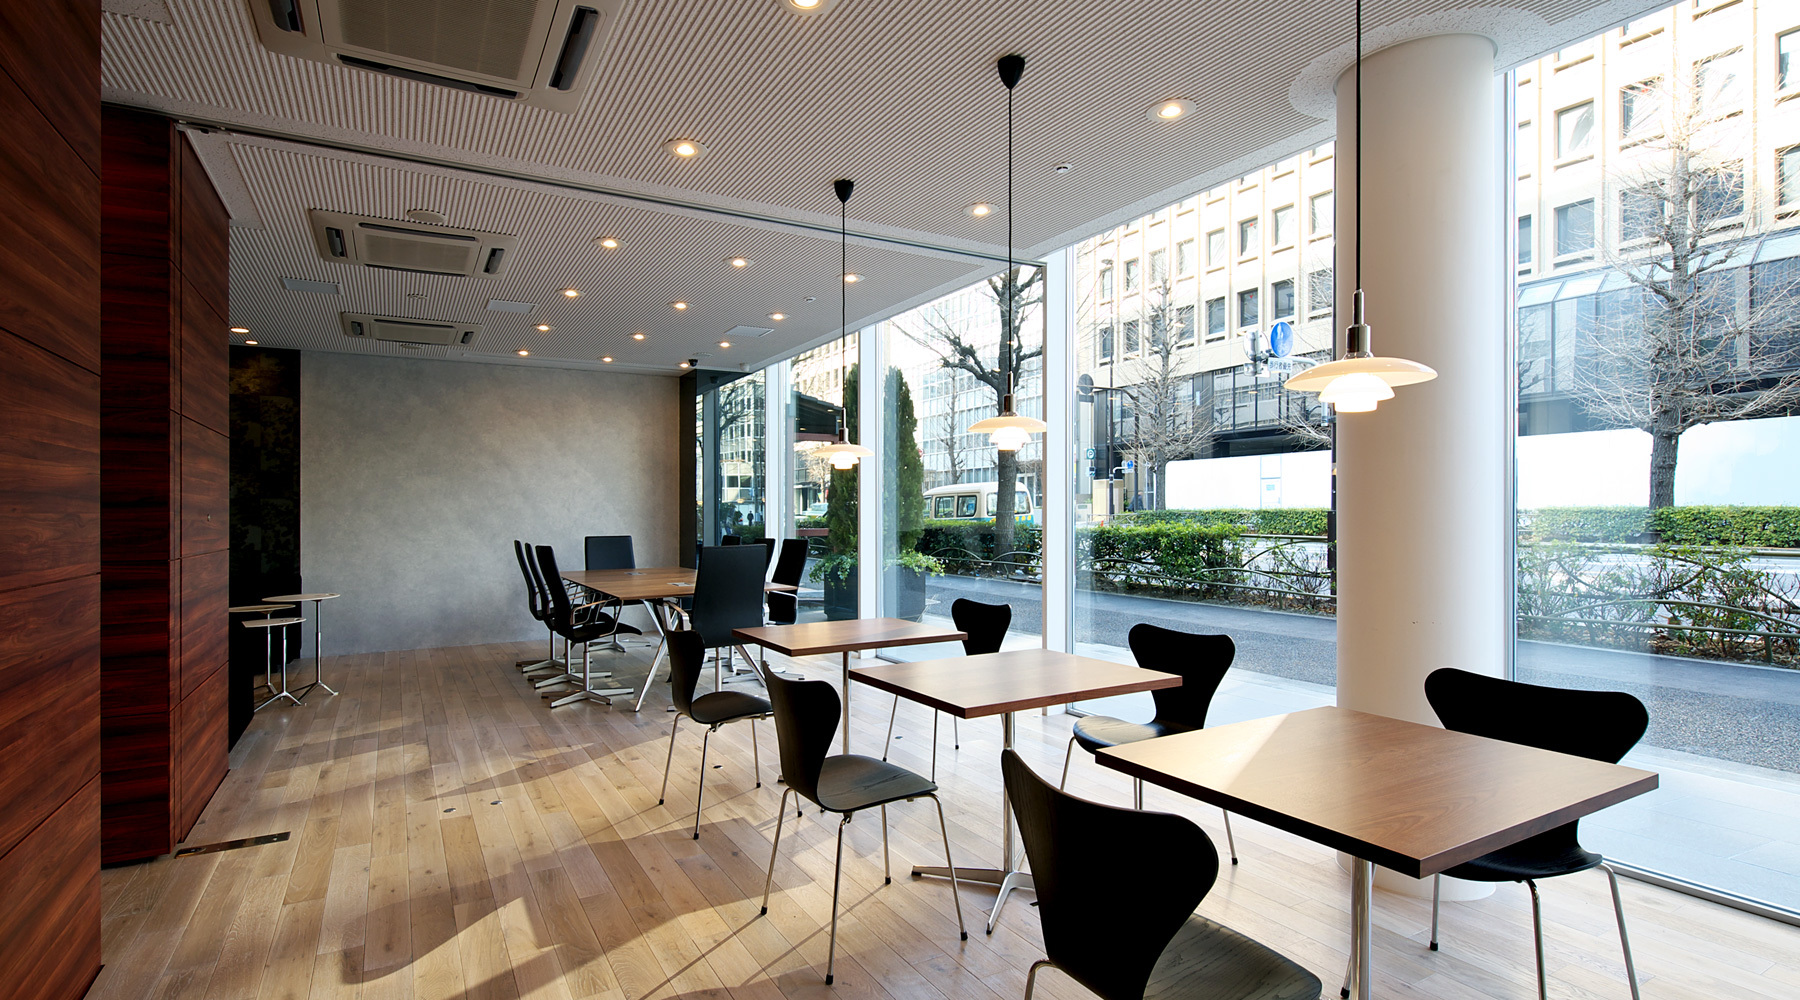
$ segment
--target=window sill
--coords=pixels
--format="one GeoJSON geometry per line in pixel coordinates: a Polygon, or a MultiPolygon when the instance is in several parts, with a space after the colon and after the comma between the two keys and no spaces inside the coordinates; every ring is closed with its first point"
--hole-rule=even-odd
{"type": "Polygon", "coordinates": [[[1594,59],[1594,54],[1591,52],[1564,62],[1559,62],[1553,67],[1553,71],[1559,73],[1565,70],[1590,62],[1594,59]]]}
{"type": "Polygon", "coordinates": [[[1327,231],[1325,232],[1316,232],[1309,237],[1309,242],[1315,242],[1330,239],[1335,233],[1327,231]]]}
{"type": "Polygon", "coordinates": [[[1638,136],[1626,136],[1621,138],[1619,147],[1621,151],[1642,145],[1665,137],[1665,132],[1659,131],[1655,133],[1638,136]]]}
{"type": "Polygon", "coordinates": [[[1552,267],[1563,267],[1581,263],[1592,262],[1595,258],[1595,251],[1585,251],[1557,256],[1552,262],[1552,267]]]}
{"type": "Polygon", "coordinates": [[[1206,269],[1206,274],[1211,274],[1223,272],[1226,268],[1226,265],[1222,264],[1209,265],[1206,269]]]}
{"type": "Polygon", "coordinates": [[[1621,39],[1618,44],[1618,48],[1622,49],[1637,43],[1651,38],[1662,33],[1664,29],[1659,26],[1629,37],[1621,39]]]}
{"type": "Polygon", "coordinates": [[[1578,155],[1564,158],[1556,160],[1553,164],[1553,169],[1559,169],[1581,163],[1591,161],[1595,158],[1595,154],[1591,153],[1585,153],[1578,155]]]}
{"type": "Polygon", "coordinates": [[[1246,255],[1242,255],[1237,258],[1237,263],[1241,265],[1255,261],[1259,255],[1258,253],[1253,253],[1246,255]]]}
{"type": "Polygon", "coordinates": [[[1691,20],[1699,20],[1711,14],[1722,11],[1738,4],[1741,0],[1722,0],[1724,1],[1701,9],[1695,9],[1692,13],[1691,20]]]}

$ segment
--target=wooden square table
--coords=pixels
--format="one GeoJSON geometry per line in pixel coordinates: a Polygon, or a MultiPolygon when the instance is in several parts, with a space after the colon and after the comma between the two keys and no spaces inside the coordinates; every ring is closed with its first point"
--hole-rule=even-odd
{"type": "MultiPolygon", "coordinates": [[[[1001,715],[1004,749],[1013,746],[1014,714],[1018,711],[1108,696],[1181,686],[1180,676],[1087,657],[1041,649],[1026,649],[937,660],[866,667],[849,671],[850,678],[964,719],[1001,715]]],[[[1035,889],[1030,875],[1018,870],[1013,841],[1011,809],[1002,789],[1002,866],[998,869],[956,868],[957,879],[997,886],[998,894],[986,926],[991,935],[1004,902],[1013,889],[1035,889]]],[[[914,876],[949,877],[949,869],[939,866],[914,866],[914,876]]]]}
{"type": "Polygon", "coordinates": [[[1341,708],[1324,707],[1102,749],[1096,759],[1103,765],[1304,837],[1352,856],[1350,989],[1361,1000],[1372,995],[1370,917],[1374,865],[1422,879],[1658,787],[1656,773],[1341,708]]]}
{"type": "Polygon", "coordinates": [[[759,645],[789,656],[805,656],[836,652],[842,654],[842,752],[849,753],[851,700],[849,654],[854,651],[967,639],[967,633],[958,630],[892,618],[872,618],[829,621],[735,629],[732,636],[742,642],[759,645]]]}

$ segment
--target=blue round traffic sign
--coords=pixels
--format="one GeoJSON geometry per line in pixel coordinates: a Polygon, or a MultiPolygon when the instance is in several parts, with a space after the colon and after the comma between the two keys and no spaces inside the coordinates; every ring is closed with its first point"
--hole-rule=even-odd
{"type": "Polygon", "coordinates": [[[1292,351],[1294,338],[1293,330],[1290,324],[1284,321],[1278,321],[1271,326],[1269,344],[1271,353],[1277,357],[1288,357],[1292,351]]]}

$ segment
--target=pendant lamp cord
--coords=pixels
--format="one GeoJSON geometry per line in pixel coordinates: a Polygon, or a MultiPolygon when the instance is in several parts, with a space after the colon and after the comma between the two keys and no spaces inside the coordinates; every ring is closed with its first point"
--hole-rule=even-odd
{"type": "Polygon", "coordinates": [[[1007,259],[1008,266],[1006,275],[1007,305],[1005,320],[1005,341],[1002,348],[1008,355],[1003,359],[1007,372],[1007,396],[1011,396],[1014,389],[1015,375],[1012,362],[1014,328],[1016,319],[1015,315],[1016,273],[1013,260],[1014,223],[1013,216],[1014,137],[1013,112],[1013,87],[1007,87],[1007,259]]]}
{"type": "Polygon", "coordinates": [[[1360,271],[1362,240],[1361,224],[1362,192],[1361,180],[1362,152],[1362,102],[1363,94],[1362,71],[1362,45],[1363,41],[1362,0],[1356,0],[1355,7],[1356,41],[1356,58],[1355,67],[1356,97],[1355,150],[1354,165],[1355,173],[1356,225],[1354,257],[1355,261],[1354,279],[1356,289],[1360,291],[1360,271]]]}
{"type": "MultiPolygon", "coordinates": [[[[840,319],[841,323],[840,358],[841,375],[840,400],[848,393],[847,374],[847,286],[848,282],[847,259],[847,199],[841,199],[840,204],[840,319]]],[[[840,440],[847,443],[847,415],[840,406],[840,440]]]]}

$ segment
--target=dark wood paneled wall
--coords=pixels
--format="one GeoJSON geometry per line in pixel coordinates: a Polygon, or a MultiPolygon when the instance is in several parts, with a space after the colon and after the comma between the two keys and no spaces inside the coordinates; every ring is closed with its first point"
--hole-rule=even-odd
{"type": "Polygon", "coordinates": [[[110,108],[103,114],[102,162],[102,406],[101,793],[103,857],[109,863],[164,855],[187,834],[225,773],[228,535],[227,214],[190,145],[165,117],[110,108]]]}
{"type": "Polygon", "coordinates": [[[100,966],[99,824],[100,386],[100,227],[99,0],[47,0],[41,3],[0,3],[0,206],[0,402],[0,669],[0,888],[0,994],[35,1000],[73,1000],[84,993],[100,966]]]}

